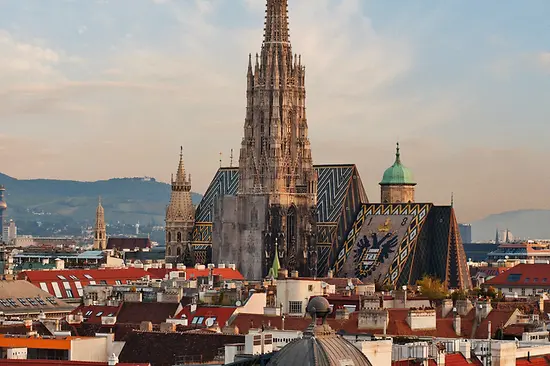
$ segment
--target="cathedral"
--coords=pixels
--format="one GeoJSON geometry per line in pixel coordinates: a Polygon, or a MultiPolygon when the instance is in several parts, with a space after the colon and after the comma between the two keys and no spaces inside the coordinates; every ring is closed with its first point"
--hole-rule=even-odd
{"type": "Polygon", "coordinates": [[[441,278],[449,287],[460,288],[472,287],[453,207],[415,202],[415,182],[411,171],[403,165],[398,143],[394,163],[384,173],[380,185],[380,203],[370,203],[355,164],[313,165],[306,113],[305,67],[300,56],[292,53],[286,0],[266,0],[265,27],[260,54],[248,58],[246,97],[247,103],[238,167],[220,167],[195,210],[191,203],[190,180],[186,178],[181,157],[177,178],[172,180],[172,198],[166,214],[166,261],[179,262],[234,264],[248,280],[259,280],[267,276],[275,255],[282,268],[298,272],[300,276],[325,276],[330,271],[339,277],[354,277],[394,287],[415,282],[426,274],[441,278]]]}

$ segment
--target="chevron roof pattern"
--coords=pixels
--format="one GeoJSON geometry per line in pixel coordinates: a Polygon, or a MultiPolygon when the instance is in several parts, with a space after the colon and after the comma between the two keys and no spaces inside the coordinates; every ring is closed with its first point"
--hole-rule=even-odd
{"type": "MultiPolygon", "coordinates": [[[[329,223],[327,222],[336,223],[340,218],[345,198],[352,181],[358,174],[354,164],[347,164],[345,165],[318,165],[314,167],[318,175],[318,222],[329,223]]],[[[230,195],[236,195],[238,187],[239,173],[237,168],[220,168],[216,173],[197,209],[195,218],[197,223],[213,222],[212,209],[215,201],[219,196],[230,195]]]]}

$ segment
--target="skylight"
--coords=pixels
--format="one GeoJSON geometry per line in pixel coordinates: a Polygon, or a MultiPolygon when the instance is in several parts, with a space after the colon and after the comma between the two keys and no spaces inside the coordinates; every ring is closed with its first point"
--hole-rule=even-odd
{"type": "Polygon", "coordinates": [[[66,280],[66,278],[65,277],[61,275],[57,275],[58,278],[62,280],[66,280]]]}

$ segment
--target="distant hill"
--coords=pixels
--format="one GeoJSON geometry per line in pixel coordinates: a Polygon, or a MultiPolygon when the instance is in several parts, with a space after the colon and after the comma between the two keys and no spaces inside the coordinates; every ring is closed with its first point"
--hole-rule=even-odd
{"type": "MultiPolygon", "coordinates": [[[[17,221],[40,221],[44,223],[93,223],[99,195],[101,196],[106,218],[109,223],[119,223],[134,224],[139,221],[143,224],[161,224],[164,220],[165,210],[170,198],[170,185],[159,182],[151,178],[117,178],[108,180],[89,182],[44,179],[20,180],[0,173],[0,184],[6,187],[5,199],[8,205],[8,216],[17,221]]],[[[202,196],[193,192],[193,203],[198,204],[202,196]]]]}
{"type": "Polygon", "coordinates": [[[478,241],[494,240],[495,236],[495,232],[498,227],[501,230],[508,228],[515,237],[537,239],[550,239],[550,210],[516,210],[488,216],[483,219],[471,223],[473,240],[478,241]]]}

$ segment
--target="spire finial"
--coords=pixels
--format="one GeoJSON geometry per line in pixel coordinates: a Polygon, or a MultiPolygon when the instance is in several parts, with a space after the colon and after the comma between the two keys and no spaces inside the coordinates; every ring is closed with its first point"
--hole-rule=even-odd
{"type": "Polygon", "coordinates": [[[230,152],[230,166],[232,169],[233,165],[233,149],[231,149],[230,152]]]}
{"type": "Polygon", "coordinates": [[[98,204],[101,205],[102,203],[102,199],[101,194],[98,198],[98,204]]]}
{"type": "Polygon", "coordinates": [[[219,155],[219,166],[221,169],[222,165],[222,152],[220,152],[219,155]]]}
{"type": "Polygon", "coordinates": [[[399,164],[401,163],[400,158],[400,146],[398,141],[396,144],[396,158],[395,162],[399,164]]]}
{"type": "Polygon", "coordinates": [[[454,192],[451,192],[451,207],[454,207],[454,192]]]}

